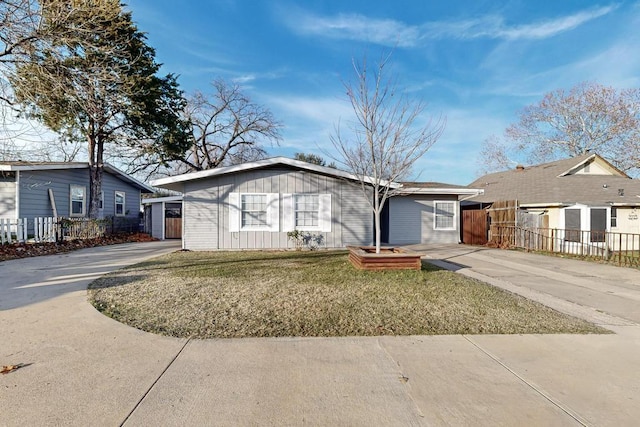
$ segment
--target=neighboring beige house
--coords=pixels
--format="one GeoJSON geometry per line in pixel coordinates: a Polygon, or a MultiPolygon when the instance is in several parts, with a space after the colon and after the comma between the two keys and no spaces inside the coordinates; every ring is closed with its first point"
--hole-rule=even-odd
{"type": "Polygon", "coordinates": [[[517,200],[521,212],[527,212],[535,226],[567,230],[565,240],[572,240],[576,233],[570,230],[591,232],[591,241],[596,242],[605,232],[628,233],[640,234],[640,181],[630,177],[596,154],[586,154],[577,157],[526,167],[519,166],[512,170],[485,175],[470,184],[471,188],[484,189],[484,194],[468,199],[482,208],[495,201],[517,200]]]}

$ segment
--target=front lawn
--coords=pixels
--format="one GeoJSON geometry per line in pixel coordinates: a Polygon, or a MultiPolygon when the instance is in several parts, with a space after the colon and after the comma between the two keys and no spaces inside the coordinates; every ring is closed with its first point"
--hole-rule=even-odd
{"type": "Polygon", "coordinates": [[[124,323],[146,331],[177,337],[209,338],[222,337],[337,336],[558,333],[603,333],[607,331],[587,322],[561,314],[542,305],[455,273],[441,270],[425,263],[422,271],[368,272],[355,270],[348,262],[346,252],[177,252],[112,273],[92,283],[89,289],[90,302],[102,313],[124,323]]]}

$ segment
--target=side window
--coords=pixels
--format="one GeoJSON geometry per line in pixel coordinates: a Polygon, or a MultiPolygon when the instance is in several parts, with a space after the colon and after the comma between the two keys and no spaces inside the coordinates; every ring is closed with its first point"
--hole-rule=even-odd
{"type": "Polygon", "coordinates": [[[86,188],[83,186],[74,185],[70,185],[70,216],[80,217],[85,216],[86,208],[86,188]]]}
{"type": "Polygon", "coordinates": [[[610,227],[615,228],[613,227],[617,227],[617,207],[611,207],[611,214],[610,227]]]}
{"type": "Polygon", "coordinates": [[[441,202],[438,201],[434,202],[435,214],[434,229],[439,230],[451,230],[456,229],[455,215],[456,211],[455,206],[455,202],[451,201],[441,202]]]}
{"type": "Polygon", "coordinates": [[[115,209],[114,214],[117,216],[124,216],[125,214],[125,192],[116,191],[115,194],[115,209]]]}

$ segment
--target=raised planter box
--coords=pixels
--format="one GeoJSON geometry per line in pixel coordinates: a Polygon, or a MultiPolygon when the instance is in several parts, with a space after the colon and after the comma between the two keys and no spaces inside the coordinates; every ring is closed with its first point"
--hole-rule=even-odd
{"type": "Polygon", "coordinates": [[[401,270],[406,269],[417,270],[421,270],[421,259],[420,254],[413,253],[400,248],[390,247],[382,247],[379,254],[376,253],[375,247],[366,247],[348,246],[349,254],[349,260],[356,268],[366,270],[401,270]]]}

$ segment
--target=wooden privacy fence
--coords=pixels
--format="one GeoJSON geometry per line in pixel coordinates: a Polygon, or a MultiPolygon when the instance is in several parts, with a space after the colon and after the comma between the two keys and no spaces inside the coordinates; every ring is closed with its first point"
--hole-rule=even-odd
{"type": "Polygon", "coordinates": [[[532,251],[568,254],[586,258],[596,259],[629,267],[640,267],[640,234],[560,229],[548,228],[527,228],[515,226],[506,226],[492,225],[490,244],[502,247],[517,248],[532,251]]]}

